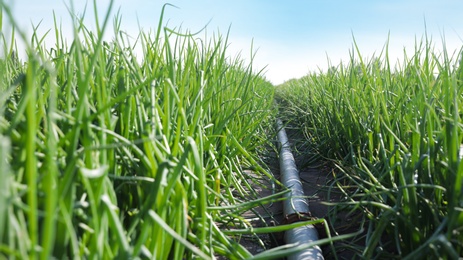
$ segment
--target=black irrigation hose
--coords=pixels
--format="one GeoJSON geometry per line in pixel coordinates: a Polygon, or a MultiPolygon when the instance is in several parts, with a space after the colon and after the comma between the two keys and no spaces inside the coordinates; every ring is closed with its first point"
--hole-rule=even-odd
{"type": "MultiPolygon", "coordinates": [[[[285,194],[286,200],[283,201],[283,208],[285,216],[288,220],[292,216],[301,217],[299,216],[310,215],[308,202],[305,197],[301,182],[299,176],[299,172],[296,165],[284,127],[280,119],[277,119],[277,125],[280,154],[279,160],[280,162],[280,173],[282,184],[291,190],[291,192],[285,194]]],[[[298,245],[311,242],[318,240],[318,235],[317,231],[313,225],[305,226],[289,230],[285,232],[285,240],[286,244],[291,244],[298,245]]],[[[319,246],[316,246],[296,253],[287,257],[288,260],[305,259],[323,259],[322,251],[319,246]]]]}

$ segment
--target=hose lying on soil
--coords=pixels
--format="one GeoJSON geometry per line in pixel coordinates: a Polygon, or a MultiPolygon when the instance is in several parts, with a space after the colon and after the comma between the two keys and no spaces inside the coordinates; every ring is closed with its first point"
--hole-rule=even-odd
{"type": "MultiPolygon", "coordinates": [[[[280,154],[279,160],[280,162],[280,173],[282,183],[292,191],[286,194],[286,200],[283,201],[283,210],[287,220],[292,216],[296,216],[298,220],[301,215],[310,216],[308,201],[305,197],[301,182],[299,178],[299,172],[297,168],[283,124],[281,120],[277,118],[278,135],[280,154]]],[[[313,225],[305,226],[289,230],[285,234],[285,240],[286,244],[293,244],[297,245],[318,240],[318,235],[317,231],[313,225]]],[[[323,259],[322,250],[317,246],[301,251],[292,255],[287,258],[288,260],[303,259],[323,259]]]]}

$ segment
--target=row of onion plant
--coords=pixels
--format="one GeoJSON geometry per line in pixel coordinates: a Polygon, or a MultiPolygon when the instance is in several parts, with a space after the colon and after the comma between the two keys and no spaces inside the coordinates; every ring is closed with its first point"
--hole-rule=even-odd
{"type": "Polygon", "coordinates": [[[273,87],[262,74],[238,56],[232,59],[227,53],[228,39],[220,34],[208,38],[167,28],[163,23],[164,8],[155,33],[141,31],[134,39],[122,30],[120,15],[112,19],[113,0],[104,17],[99,17],[94,0],[95,30],[90,30],[84,23],[84,17],[75,15],[70,4],[70,15],[73,19],[73,39],[64,37],[62,28],[55,16],[55,25],[46,35],[38,35],[38,27],[34,27],[32,36],[26,36],[18,26],[9,7],[1,0],[0,43],[3,55],[0,61],[0,255],[12,259],[59,258],[120,259],[139,258],[164,259],[209,259],[221,255],[231,259],[252,258],[251,254],[234,238],[243,232],[249,233],[250,224],[240,213],[278,199],[281,193],[260,199],[254,190],[259,178],[269,179],[278,184],[259,158],[273,119],[273,87]],[[19,40],[25,44],[27,57],[22,58],[16,44],[19,40]],[[109,29],[112,20],[114,31],[112,40],[106,41],[103,36],[109,29]],[[224,231],[229,226],[242,229],[228,237],[224,231]],[[253,170],[252,180],[246,170],[253,170]],[[47,47],[50,38],[56,43],[47,47]]]}
{"type": "Polygon", "coordinates": [[[463,256],[463,168],[461,147],[463,134],[462,114],[463,108],[463,65],[462,52],[448,53],[443,42],[443,51],[436,51],[431,40],[425,38],[417,43],[413,53],[404,52],[404,58],[394,66],[390,64],[387,45],[380,54],[368,60],[363,58],[356,44],[347,63],[331,67],[327,72],[313,73],[300,79],[290,81],[278,87],[275,95],[286,118],[292,118],[291,124],[298,127],[302,132],[308,145],[307,159],[334,162],[333,171],[336,177],[332,192],[341,191],[345,199],[337,208],[362,213],[357,228],[366,230],[346,247],[365,258],[380,257],[404,257],[408,259],[445,257],[453,259],[463,256]]]}

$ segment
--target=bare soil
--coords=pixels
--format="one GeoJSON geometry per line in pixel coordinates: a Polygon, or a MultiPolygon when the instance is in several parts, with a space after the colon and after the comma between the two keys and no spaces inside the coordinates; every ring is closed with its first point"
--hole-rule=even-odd
{"type": "MultiPolygon", "coordinates": [[[[247,219],[252,219],[251,223],[255,227],[273,226],[280,225],[283,220],[283,207],[281,202],[275,202],[273,203],[254,208],[253,211],[247,211],[242,215],[247,219]],[[257,214],[261,216],[263,219],[258,218],[257,214]]],[[[256,236],[242,236],[239,243],[245,247],[248,251],[254,255],[264,251],[284,244],[283,238],[283,234],[260,234],[256,236]]],[[[272,183],[268,180],[261,180],[261,185],[257,185],[253,182],[256,179],[247,181],[252,185],[260,198],[268,196],[280,191],[276,185],[274,190],[272,187],[272,183]]],[[[265,158],[267,164],[275,177],[279,180],[280,173],[279,168],[278,157],[276,153],[270,152],[267,158],[265,158]]],[[[249,176],[253,176],[253,172],[249,172],[249,176]]]]}

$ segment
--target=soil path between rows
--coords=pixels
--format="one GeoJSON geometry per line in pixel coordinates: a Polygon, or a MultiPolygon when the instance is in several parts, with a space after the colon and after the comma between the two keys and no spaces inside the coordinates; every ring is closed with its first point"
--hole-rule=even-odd
{"type": "MultiPolygon", "coordinates": [[[[332,169],[321,164],[315,165],[307,165],[307,158],[302,154],[298,154],[298,145],[306,145],[298,143],[292,144],[293,140],[300,140],[301,138],[297,131],[286,130],[293,154],[300,173],[300,178],[303,185],[304,192],[307,197],[309,204],[309,209],[312,216],[316,218],[326,218],[333,206],[329,206],[324,202],[330,202],[334,203],[341,200],[341,195],[329,190],[329,186],[332,181],[332,169]]],[[[261,241],[252,236],[247,237],[243,236],[239,242],[254,255],[274,247],[284,245],[283,234],[263,234],[258,236],[261,241]],[[261,246],[263,241],[265,247],[261,246]]],[[[253,210],[264,216],[267,225],[280,225],[284,220],[282,202],[276,202],[269,205],[265,205],[265,208],[260,207],[253,210]]],[[[323,246],[322,248],[325,259],[352,259],[356,256],[351,252],[343,250],[337,250],[335,245],[336,253],[333,253],[330,246],[323,246]]],[[[277,152],[271,152],[265,160],[275,177],[279,179],[280,175],[279,160],[277,152]]],[[[254,184],[250,181],[253,186],[260,197],[268,196],[277,191],[272,191],[270,182],[264,183],[267,188],[254,184]]],[[[248,211],[242,216],[248,219],[253,219],[252,224],[256,227],[266,226],[262,221],[258,220],[254,212],[248,211]]],[[[337,226],[347,226],[352,220],[346,215],[340,214],[338,219],[333,223],[337,226]]],[[[319,234],[320,238],[324,238],[325,234],[319,234]]]]}

